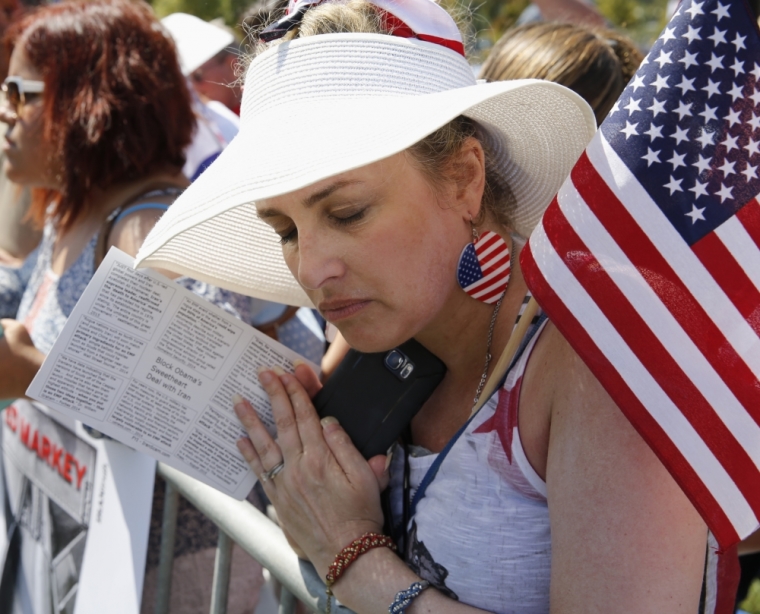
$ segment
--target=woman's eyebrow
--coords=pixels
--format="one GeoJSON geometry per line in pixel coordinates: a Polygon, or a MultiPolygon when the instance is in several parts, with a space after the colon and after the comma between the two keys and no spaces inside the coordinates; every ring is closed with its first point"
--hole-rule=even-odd
{"type": "MultiPolygon", "coordinates": [[[[350,185],[358,184],[363,182],[358,180],[350,181],[345,180],[336,182],[317,192],[305,198],[302,202],[305,208],[309,208],[328,197],[339,190],[350,185]]],[[[275,217],[283,215],[280,211],[275,208],[264,208],[258,210],[257,214],[259,218],[264,219],[275,217]]]]}
{"type": "Polygon", "coordinates": [[[306,208],[310,208],[322,200],[328,197],[337,191],[347,186],[357,184],[362,182],[357,180],[351,181],[344,180],[336,182],[304,199],[303,203],[306,208]]]}

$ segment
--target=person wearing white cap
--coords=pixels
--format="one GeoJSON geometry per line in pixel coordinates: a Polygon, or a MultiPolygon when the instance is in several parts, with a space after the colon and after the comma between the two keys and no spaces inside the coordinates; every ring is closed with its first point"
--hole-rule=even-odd
{"type": "Polygon", "coordinates": [[[238,59],[235,37],[231,31],[219,24],[207,22],[195,16],[184,13],[175,13],[162,18],[162,23],[171,34],[177,46],[182,72],[190,78],[196,91],[207,101],[216,101],[232,111],[239,113],[241,90],[235,70],[238,59]]]}
{"type": "Polygon", "coordinates": [[[271,397],[278,429],[276,441],[267,433],[248,401],[236,396],[233,405],[249,436],[238,445],[260,480],[291,540],[326,580],[329,594],[359,614],[484,611],[517,614],[608,612],[614,602],[633,614],[697,612],[706,544],[706,527],[676,483],[553,325],[542,316],[522,318],[515,339],[508,341],[527,291],[516,256],[595,130],[594,114],[578,95],[554,83],[532,80],[477,84],[465,59],[461,36],[447,12],[429,0],[351,0],[345,3],[293,0],[286,16],[259,34],[268,44],[248,67],[239,136],[154,228],[137,257],[138,265],[168,268],[264,299],[317,307],[356,350],[386,352],[413,337],[447,365],[447,374],[391,455],[364,460],[335,419],[319,419],[309,399],[321,387],[315,375],[303,364],[291,375],[264,369],[259,378],[271,397]],[[522,349],[508,369],[498,357],[517,340],[522,349]]]}
{"type": "Polygon", "coordinates": [[[239,126],[239,117],[223,103],[228,101],[237,108],[239,104],[240,87],[231,85],[236,79],[231,69],[227,76],[218,76],[224,83],[214,83],[211,87],[221,93],[222,102],[207,97],[201,80],[192,76],[199,75],[206,63],[216,64],[219,55],[232,56],[227,50],[234,42],[233,33],[188,14],[176,13],[163,18],[161,22],[176,44],[181,69],[187,80],[192,97],[193,109],[197,119],[197,126],[192,142],[186,151],[186,162],[183,168],[184,174],[192,181],[198,178],[237,134],[239,126]]]}

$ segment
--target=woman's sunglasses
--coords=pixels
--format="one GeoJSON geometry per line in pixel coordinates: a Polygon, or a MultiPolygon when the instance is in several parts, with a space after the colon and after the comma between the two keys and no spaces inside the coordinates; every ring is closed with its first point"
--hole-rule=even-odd
{"type": "Polygon", "coordinates": [[[17,114],[20,106],[25,104],[36,95],[41,94],[44,90],[44,82],[40,81],[28,80],[19,77],[11,76],[6,78],[2,85],[2,91],[5,93],[8,103],[17,114]]]}

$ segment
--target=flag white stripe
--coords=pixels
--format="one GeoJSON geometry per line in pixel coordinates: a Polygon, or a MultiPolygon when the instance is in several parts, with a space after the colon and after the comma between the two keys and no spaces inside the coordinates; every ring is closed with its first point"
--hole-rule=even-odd
{"type": "Polygon", "coordinates": [[[760,379],[760,344],[754,331],[696,256],[611,147],[598,132],[587,149],[588,157],[600,175],[642,229],[715,324],[720,329],[736,352],[745,362],[756,378],[760,379]]]}
{"type": "Polygon", "coordinates": [[[508,253],[504,252],[500,252],[493,258],[489,261],[481,264],[481,271],[486,271],[487,270],[499,262],[505,260],[509,261],[510,258],[508,253]]]}
{"type": "Polygon", "coordinates": [[[715,233],[740,266],[756,288],[760,290],[760,250],[741,222],[734,215],[715,230],[715,233]]]}
{"type": "Polygon", "coordinates": [[[561,300],[591,337],[598,348],[645,407],[660,407],[661,411],[656,418],[659,425],[684,457],[727,516],[728,520],[739,534],[744,534],[757,524],[753,511],[732,479],[685,417],[659,386],[577,280],[556,252],[546,236],[543,225],[539,224],[531,237],[531,252],[539,270],[561,300]]]}
{"type": "MultiPolygon", "coordinates": [[[[465,291],[469,293],[475,289],[488,282],[505,271],[510,268],[511,262],[508,262],[488,275],[473,283],[466,287],[465,286],[465,291]]],[[[482,291],[479,291],[479,294],[482,294],[482,291]]]]}
{"type": "MultiPolygon", "coordinates": [[[[701,352],[624,252],[589,208],[570,180],[563,185],[558,197],[560,208],[568,222],[629,302],[721,419],[736,440],[745,450],[760,470],[760,426],[753,420],[728,386],[701,352]]],[[[659,422],[659,405],[648,407],[654,418],[659,422]]]]}

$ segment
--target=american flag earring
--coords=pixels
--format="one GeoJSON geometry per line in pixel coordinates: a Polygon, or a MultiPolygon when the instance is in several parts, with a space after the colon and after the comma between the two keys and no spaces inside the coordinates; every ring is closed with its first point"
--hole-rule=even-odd
{"type": "Polygon", "coordinates": [[[499,234],[488,230],[480,236],[474,226],[472,228],[473,240],[465,246],[460,256],[457,269],[457,281],[464,291],[473,298],[488,304],[496,304],[506,291],[511,272],[510,252],[507,244],[499,234]]]}

